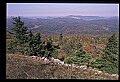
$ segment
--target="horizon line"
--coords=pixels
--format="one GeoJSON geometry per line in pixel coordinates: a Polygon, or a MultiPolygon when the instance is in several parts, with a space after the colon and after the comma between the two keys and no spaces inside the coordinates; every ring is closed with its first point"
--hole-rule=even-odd
{"type": "MultiPolygon", "coordinates": [[[[105,16],[93,15],[62,15],[58,16],[54,15],[55,16],[51,15],[53,16],[48,15],[42,16],[43,15],[36,16],[32,15],[34,16],[26,16],[18,15],[16,16],[25,17],[59,17],[63,16],[61,17],[70,16],[93,16],[106,17],[116,17],[114,16],[118,17],[120,17],[115,15],[113,16],[105,16]]],[[[15,16],[5,16],[8,17],[17,17],[15,16]]]]}

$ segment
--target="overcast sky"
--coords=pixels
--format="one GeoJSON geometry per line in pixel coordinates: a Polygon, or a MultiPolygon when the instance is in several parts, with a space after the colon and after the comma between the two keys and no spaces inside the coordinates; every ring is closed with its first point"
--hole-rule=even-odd
{"type": "Polygon", "coordinates": [[[105,4],[95,3],[97,4],[93,3],[95,4],[89,3],[7,3],[7,16],[60,16],[75,15],[91,16],[118,16],[119,14],[119,4],[105,4]]]}

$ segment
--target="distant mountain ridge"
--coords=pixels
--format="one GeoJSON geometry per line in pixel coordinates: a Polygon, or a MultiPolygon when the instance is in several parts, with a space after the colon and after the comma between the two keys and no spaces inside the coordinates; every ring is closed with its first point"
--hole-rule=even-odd
{"type": "MultiPolygon", "coordinates": [[[[34,32],[40,32],[44,34],[59,34],[61,32],[65,34],[84,34],[82,35],[86,34],[91,35],[91,34],[93,35],[106,34],[110,34],[114,32],[118,32],[119,30],[119,17],[116,16],[112,17],[107,17],[91,16],[80,16],[71,15],[67,16],[53,17],[47,16],[49,17],[30,17],[32,18],[26,17],[21,17],[21,20],[24,21],[25,25],[26,26],[31,30],[34,32]]],[[[11,18],[7,18],[6,23],[8,24],[6,25],[8,29],[12,28],[13,27],[12,23],[12,19],[11,18]]]]}
{"type": "Polygon", "coordinates": [[[105,17],[95,16],[80,16],[71,15],[67,16],[67,17],[80,19],[87,20],[94,20],[101,19],[105,19],[105,17]]]}

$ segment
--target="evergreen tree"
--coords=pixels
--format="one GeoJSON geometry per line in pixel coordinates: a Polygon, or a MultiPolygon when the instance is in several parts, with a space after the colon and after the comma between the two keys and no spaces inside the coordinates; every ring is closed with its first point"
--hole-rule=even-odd
{"type": "Polygon", "coordinates": [[[28,40],[28,45],[27,54],[32,55],[41,55],[42,53],[42,48],[43,48],[42,44],[41,37],[40,33],[36,33],[34,36],[31,31],[30,31],[28,39],[29,41],[28,40]]]}
{"type": "Polygon", "coordinates": [[[118,38],[115,33],[108,39],[108,40],[107,46],[106,46],[105,50],[109,50],[107,51],[111,52],[115,54],[118,54],[119,50],[118,52],[119,49],[118,38]]]}
{"type": "Polygon", "coordinates": [[[107,47],[106,45],[105,50],[104,59],[105,59],[107,63],[105,63],[106,70],[111,73],[118,73],[118,66],[119,58],[118,60],[119,51],[119,47],[118,40],[119,42],[118,38],[115,33],[108,39],[107,47]]]}
{"type": "Polygon", "coordinates": [[[60,33],[59,38],[59,45],[62,45],[63,43],[63,37],[62,33],[60,33]]]}
{"type": "Polygon", "coordinates": [[[25,49],[26,52],[24,53],[30,55],[34,55],[34,53],[35,53],[33,48],[35,47],[33,47],[34,41],[34,36],[30,30],[28,37],[28,42],[27,40],[28,45],[27,43],[28,46],[26,50],[25,49]]]}
{"type": "Polygon", "coordinates": [[[13,40],[9,43],[8,44],[7,49],[8,53],[10,53],[14,54],[16,51],[16,46],[14,40],[13,40]]]}
{"type": "Polygon", "coordinates": [[[42,44],[41,37],[40,33],[36,33],[35,37],[34,38],[34,46],[36,54],[41,54],[42,52],[42,44]]]}
{"type": "Polygon", "coordinates": [[[14,38],[13,39],[8,46],[8,49],[10,53],[26,54],[31,55],[36,55],[41,54],[39,55],[44,55],[43,51],[44,51],[41,39],[41,37],[40,33],[36,33],[34,36],[30,30],[29,34],[27,31],[27,27],[24,26],[24,22],[21,21],[20,17],[14,17],[13,19],[13,23],[14,27],[10,30],[12,30],[14,34],[14,38]]]}
{"type": "Polygon", "coordinates": [[[24,26],[24,22],[21,21],[20,17],[14,17],[12,18],[13,19],[13,25],[14,27],[11,29],[13,32],[14,33],[14,37],[13,40],[11,42],[9,47],[9,50],[12,51],[12,53],[20,53],[21,54],[21,53],[24,54],[24,45],[26,42],[27,41],[27,37],[26,37],[27,35],[26,35],[27,34],[27,27],[24,26]],[[16,46],[14,47],[14,46],[16,46]],[[13,51],[12,50],[13,50],[13,51]]]}
{"type": "Polygon", "coordinates": [[[110,37],[109,36],[108,42],[104,50],[103,49],[104,52],[103,57],[95,59],[96,60],[92,61],[90,66],[97,68],[99,68],[101,70],[107,71],[109,73],[116,73],[117,75],[118,71],[118,62],[119,62],[118,58],[119,52],[118,53],[119,49],[119,47],[118,40],[119,42],[118,38],[115,33],[110,37]]]}
{"type": "Polygon", "coordinates": [[[80,57],[84,54],[86,54],[86,53],[83,49],[83,47],[81,43],[80,44],[80,40],[79,40],[77,45],[76,54],[76,55],[80,57]]]}
{"type": "Polygon", "coordinates": [[[28,34],[27,31],[27,27],[24,26],[24,22],[21,21],[20,17],[13,17],[15,18],[11,18],[13,19],[13,24],[15,26],[11,29],[14,33],[15,37],[21,45],[23,43],[26,41],[26,34],[28,34]]]}
{"type": "Polygon", "coordinates": [[[91,55],[87,54],[85,50],[83,48],[82,43],[81,45],[80,40],[77,45],[77,49],[76,54],[77,55],[79,60],[77,60],[79,65],[89,65],[89,62],[91,58],[91,55]]]}
{"type": "Polygon", "coordinates": [[[48,39],[46,46],[45,47],[45,55],[46,57],[50,57],[54,54],[55,50],[55,48],[53,44],[53,41],[51,37],[49,37],[49,41],[48,39]]]}

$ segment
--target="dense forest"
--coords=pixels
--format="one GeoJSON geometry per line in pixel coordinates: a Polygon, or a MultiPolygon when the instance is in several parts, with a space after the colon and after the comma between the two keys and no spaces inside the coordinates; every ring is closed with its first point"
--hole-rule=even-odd
{"type": "MultiPolygon", "coordinates": [[[[92,36],[72,35],[67,35],[63,33],[65,32],[60,31],[59,34],[55,35],[45,35],[40,32],[33,32],[32,30],[25,26],[25,22],[22,21],[20,17],[13,17],[12,20],[13,28],[9,28],[6,33],[7,33],[6,40],[6,53],[9,54],[20,54],[30,56],[37,56],[50,58],[52,57],[60,59],[63,59],[64,62],[69,64],[86,65],[86,66],[96,68],[102,71],[104,71],[111,74],[118,74],[118,68],[119,57],[118,59],[119,51],[119,39],[118,32],[116,33],[112,33],[111,31],[111,34],[107,36],[92,36]]],[[[76,27],[77,28],[73,31],[76,31],[78,26],[88,25],[84,23],[79,25],[78,25],[73,21],[70,20],[66,22],[71,22],[72,26],[69,30],[73,30],[72,27],[76,27]]],[[[94,19],[93,21],[89,21],[93,24],[97,24],[99,28],[99,25],[104,22],[103,20],[99,20],[95,22],[94,19]]],[[[46,27],[51,25],[51,27],[52,27],[51,23],[57,26],[60,26],[55,23],[52,23],[52,21],[49,21],[49,23],[45,23],[46,27]]],[[[88,30],[90,29],[94,31],[93,29],[99,29],[97,28],[91,28],[95,26],[93,25],[92,24],[88,30]]],[[[64,29],[67,29],[69,27],[69,23],[65,23],[67,27],[65,28],[64,29]]],[[[116,30],[114,28],[110,28],[113,26],[111,26],[108,28],[112,30],[116,30]]],[[[63,23],[59,21],[59,24],[63,25],[64,22],[63,23]]],[[[55,31],[49,27],[49,29],[47,30],[55,31]]],[[[56,29],[63,29],[63,28],[64,27],[60,27],[56,29]]],[[[83,32],[86,33],[90,34],[88,32],[88,31],[83,32]]],[[[58,20],[62,20],[64,19],[55,19],[58,20]]],[[[42,21],[38,23],[42,23],[44,21],[42,21]]],[[[85,30],[79,29],[80,30],[84,31],[85,30]]],[[[84,22],[84,21],[85,20],[81,21],[84,22]]],[[[66,21],[65,19],[64,20],[65,21],[66,21]]]]}

